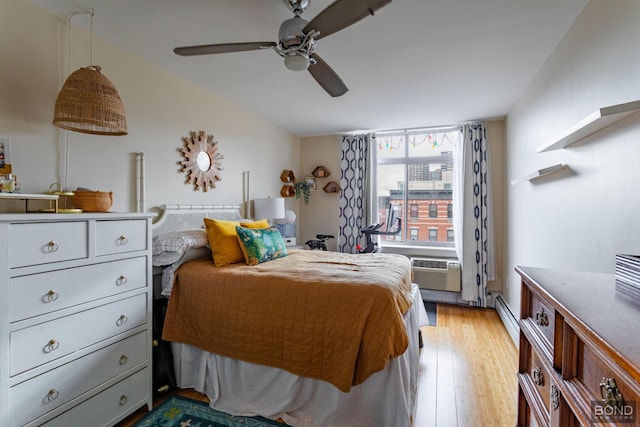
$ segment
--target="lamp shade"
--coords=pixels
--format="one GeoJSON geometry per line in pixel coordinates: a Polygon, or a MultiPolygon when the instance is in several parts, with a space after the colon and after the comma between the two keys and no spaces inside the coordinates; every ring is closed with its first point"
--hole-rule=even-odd
{"type": "Polygon", "coordinates": [[[254,199],[254,208],[255,218],[260,219],[266,219],[268,220],[285,218],[285,205],[284,198],[266,198],[262,199],[254,199]]]}
{"type": "Polygon", "coordinates": [[[58,127],[69,130],[83,133],[101,135],[114,135],[119,136],[128,134],[124,107],[120,97],[113,83],[101,73],[101,67],[92,65],[73,72],[66,80],[56,99],[53,124],[58,127]]]}

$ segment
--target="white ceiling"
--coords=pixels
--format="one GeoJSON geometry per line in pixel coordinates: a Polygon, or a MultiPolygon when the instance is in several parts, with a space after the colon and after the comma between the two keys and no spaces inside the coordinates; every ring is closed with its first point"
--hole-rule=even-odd
{"type": "MultiPolygon", "coordinates": [[[[341,97],[331,99],[307,72],[296,72],[286,69],[281,58],[271,50],[188,57],[177,56],[171,50],[177,46],[234,42],[277,41],[279,23],[293,16],[282,0],[28,0],[62,17],[87,8],[95,9],[94,34],[253,112],[270,122],[298,136],[328,135],[357,130],[397,129],[439,125],[503,117],[508,113],[589,0],[395,0],[372,16],[317,42],[316,51],[342,78],[350,90],[341,97]]],[[[333,0],[312,0],[302,17],[310,21],[333,0]]],[[[73,24],[87,26],[89,19],[74,19],[73,24]]]]}

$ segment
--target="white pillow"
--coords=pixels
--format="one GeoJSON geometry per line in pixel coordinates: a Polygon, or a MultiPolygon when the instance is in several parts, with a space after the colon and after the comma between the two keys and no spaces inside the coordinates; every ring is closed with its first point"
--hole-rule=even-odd
{"type": "Polygon", "coordinates": [[[152,245],[152,265],[159,266],[170,265],[182,258],[188,250],[197,248],[210,247],[205,229],[189,229],[170,232],[154,238],[152,245]]]}

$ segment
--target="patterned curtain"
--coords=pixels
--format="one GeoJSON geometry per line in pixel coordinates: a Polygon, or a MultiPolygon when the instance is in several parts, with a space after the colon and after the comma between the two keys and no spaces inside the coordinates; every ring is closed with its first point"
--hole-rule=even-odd
{"type": "Polygon", "coordinates": [[[345,253],[356,253],[356,246],[359,242],[361,228],[369,223],[370,217],[370,202],[368,198],[369,179],[371,143],[376,137],[371,134],[360,134],[358,135],[343,135],[341,147],[341,179],[340,183],[341,191],[340,199],[338,251],[345,253]]]}
{"type": "Polygon", "coordinates": [[[462,299],[476,306],[487,307],[487,285],[489,280],[495,280],[494,249],[493,220],[493,203],[491,194],[490,163],[488,143],[486,135],[486,125],[482,123],[465,124],[463,141],[464,159],[464,184],[462,248],[462,299]]]}

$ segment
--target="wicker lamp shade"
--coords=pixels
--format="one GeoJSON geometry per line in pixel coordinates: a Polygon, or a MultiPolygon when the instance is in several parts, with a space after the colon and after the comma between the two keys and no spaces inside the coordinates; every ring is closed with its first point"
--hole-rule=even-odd
{"type": "Polygon", "coordinates": [[[92,65],[73,72],[66,80],[56,100],[53,124],[58,127],[69,130],[88,134],[121,136],[128,134],[124,107],[120,97],[114,85],[107,77],[102,74],[99,66],[92,65]]]}

